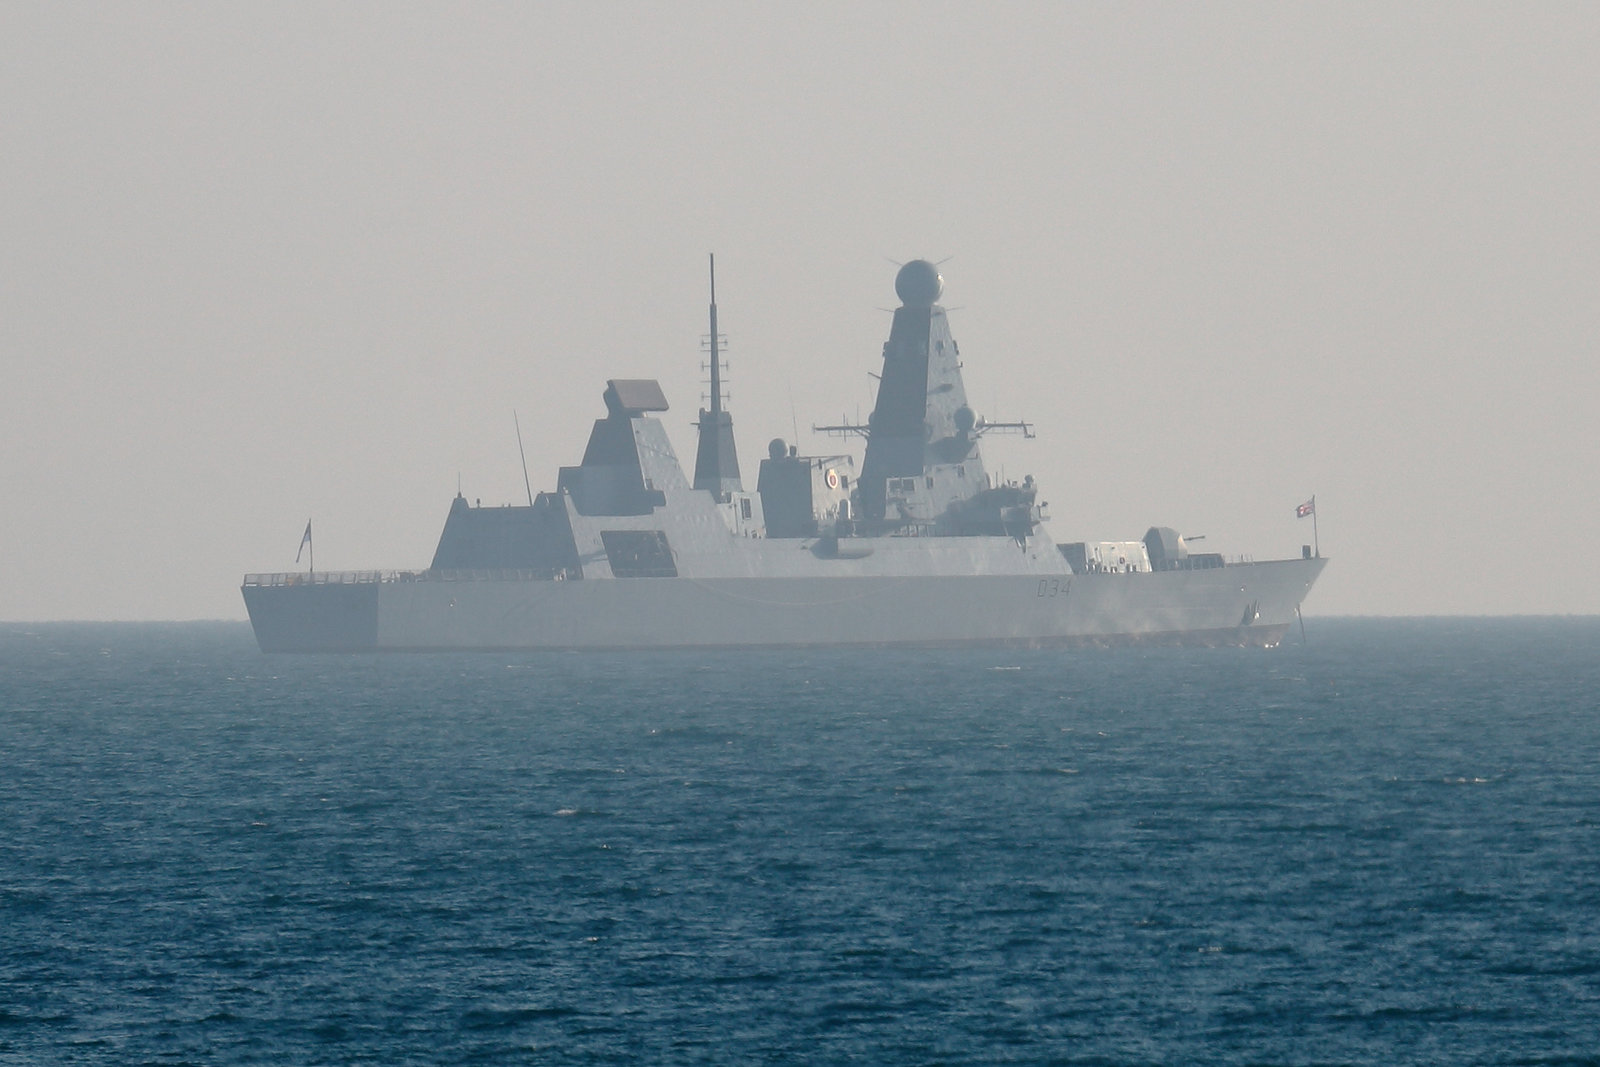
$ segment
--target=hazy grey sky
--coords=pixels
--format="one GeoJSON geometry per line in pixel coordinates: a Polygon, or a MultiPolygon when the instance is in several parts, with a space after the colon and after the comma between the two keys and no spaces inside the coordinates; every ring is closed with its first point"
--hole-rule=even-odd
{"type": "Polygon", "coordinates": [[[821,450],[807,427],[868,410],[899,259],[945,257],[946,302],[979,413],[1037,423],[1038,440],[985,444],[1009,476],[1037,475],[1059,540],[1138,538],[1149,524],[1172,525],[1226,554],[1293,555],[1312,532],[1293,507],[1316,493],[1327,569],[1306,614],[1600,612],[1596,437],[1600,387],[1600,9],[1591,4],[944,4],[8,4],[0,9],[0,462],[0,619],[245,617],[237,586],[245,571],[291,569],[303,526],[314,519],[318,569],[426,566],[456,486],[489,504],[524,498],[512,413],[518,411],[536,491],[579,458],[607,377],[659,377],[679,457],[692,464],[708,251],[716,251],[736,436],[749,475],[773,435],[821,450]]]}

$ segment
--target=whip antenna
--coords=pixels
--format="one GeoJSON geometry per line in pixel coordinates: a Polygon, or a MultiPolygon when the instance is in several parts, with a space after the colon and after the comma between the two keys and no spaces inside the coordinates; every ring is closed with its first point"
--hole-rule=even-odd
{"type": "Polygon", "coordinates": [[[529,505],[531,508],[534,502],[528,472],[524,447],[520,431],[520,422],[514,409],[513,413],[522,467],[529,505]]]}

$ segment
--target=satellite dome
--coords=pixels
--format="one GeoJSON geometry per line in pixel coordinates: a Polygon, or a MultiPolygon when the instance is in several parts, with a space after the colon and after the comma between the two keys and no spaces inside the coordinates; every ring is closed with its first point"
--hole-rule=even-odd
{"type": "Polygon", "coordinates": [[[774,438],[769,442],[768,451],[769,457],[773,460],[782,460],[787,454],[787,443],[781,438],[774,438]]]}
{"type": "Polygon", "coordinates": [[[934,304],[942,294],[943,280],[934,264],[924,260],[913,260],[903,265],[897,275],[895,283],[896,293],[906,307],[928,307],[934,304]]]}

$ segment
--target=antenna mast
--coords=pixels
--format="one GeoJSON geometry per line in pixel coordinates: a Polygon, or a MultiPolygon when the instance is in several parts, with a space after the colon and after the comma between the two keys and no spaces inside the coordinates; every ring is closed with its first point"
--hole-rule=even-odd
{"type": "Polygon", "coordinates": [[[528,472],[522,437],[520,433],[520,423],[515,408],[513,413],[522,467],[529,504],[531,508],[534,503],[528,472]]]}
{"type": "Polygon", "coordinates": [[[709,254],[711,296],[709,308],[710,336],[706,346],[710,356],[710,407],[701,409],[698,424],[699,436],[693,488],[710,491],[720,502],[727,502],[733,493],[742,491],[730,414],[724,410],[722,384],[721,350],[715,290],[715,254],[709,254]]]}
{"type": "Polygon", "coordinates": [[[711,383],[710,412],[714,420],[720,419],[722,408],[719,344],[716,297],[715,292],[715,268],[714,253],[709,253],[710,289],[709,321],[710,327],[710,371],[711,383]]]}

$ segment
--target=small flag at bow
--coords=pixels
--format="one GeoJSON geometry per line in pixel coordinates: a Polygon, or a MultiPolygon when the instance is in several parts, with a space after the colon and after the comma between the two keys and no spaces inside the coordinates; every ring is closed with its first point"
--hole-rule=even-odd
{"type": "MultiPolygon", "coordinates": [[[[1315,514],[1315,501],[1314,498],[1300,505],[1296,509],[1297,518],[1304,518],[1315,514]]],[[[309,535],[309,525],[308,527],[308,537],[309,535]]]]}
{"type": "Polygon", "coordinates": [[[308,520],[296,558],[295,563],[299,562],[302,554],[308,545],[312,544],[312,533],[310,520],[308,520]]]}

